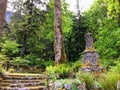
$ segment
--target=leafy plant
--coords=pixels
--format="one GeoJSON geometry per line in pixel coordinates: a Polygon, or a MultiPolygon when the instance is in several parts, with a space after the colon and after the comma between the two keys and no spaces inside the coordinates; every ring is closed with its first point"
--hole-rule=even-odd
{"type": "Polygon", "coordinates": [[[58,74],[59,77],[61,78],[65,78],[69,77],[71,69],[70,66],[69,66],[65,64],[61,64],[54,66],[55,73],[58,74]]]}
{"type": "Polygon", "coordinates": [[[2,48],[1,46],[1,53],[5,54],[11,57],[12,56],[14,56],[18,54],[19,52],[19,47],[18,49],[19,44],[18,44],[14,41],[6,40],[5,42],[1,44],[2,48]]]}
{"type": "Polygon", "coordinates": [[[71,67],[73,71],[77,72],[81,66],[82,60],[79,60],[75,61],[72,65],[72,67],[71,67]]]}
{"type": "Polygon", "coordinates": [[[93,74],[91,73],[79,73],[78,72],[77,77],[81,82],[85,82],[86,86],[86,87],[88,90],[93,88],[95,80],[94,82],[94,80],[95,78],[93,74]]]}
{"type": "Polygon", "coordinates": [[[54,66],[50,66],[46,68],[47,71],[49,75],[52,75],[56,77],[57,78],[65,78],[69,77],[69,76],[71,72],[71,70],[70,66],[69,66],[65,64],[61,64],[54,66]]]}
{"type": "Polygon", "coordinates": [[[5,62],[5,61],[10,59],[7,57],[8,56],[1,53],[0,54],[0,63],[1,61],[5,62]]]}
{"type": "Polygon", "coordinates": [[[116,61],[115,63],[116,65],[115,66],[111,66],[109,70],[111,72],[116,72],[120,74],[120,61],[116,61]]]}
{"type": "Polygon", "coordinates": [[[23,66],[29,66],[29,63],[31,63],[27,60],[23,58],[17,57],[10,61],[11,64],[18,67],[23,66]]]}
{"type": "Polygon", "coordinates": [[[1,61],[0,63],[0,75],[2,75],[4,70],[3,69],[1,61]]]}
{"type": "Polygon", "coordinates": [[[98,82],[100,85],[102,90],[117,90],[117,81],[120,80],[120,74],[116,72],[108,72],[107,74],[103,74],[98,80],[98,82]]]}
{"type": "Polygon", "coordinates": [[[15,71],[15,69],[13,68],[9,68],[9,70],[7,70],[11,73],[14,73],[15,71]]]}
{"type": "Polygon", "coordinates": [[[47,67],[46,66],[46,70],[49,77],[50,76],[54,82],[56,79],[56,74],[53,66],[51,65],[47,67]]]}

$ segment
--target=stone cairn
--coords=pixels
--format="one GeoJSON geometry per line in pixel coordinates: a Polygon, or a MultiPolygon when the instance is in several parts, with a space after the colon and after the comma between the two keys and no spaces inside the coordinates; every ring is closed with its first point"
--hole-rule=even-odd
{"type": "Polygon", "coordinates": [[[83,56],[82,61],[83,59],[82,64],[82,71],[85,72],[98,73],[98,74],[102,72],[102,68],[99,61],[101,61],[99,59],[99,55],[95,48],[94,49],[93,41],[93,37],[92,33],[88,33],[85,35],[86,47],[86,48],[83,53],[83,56]]]}

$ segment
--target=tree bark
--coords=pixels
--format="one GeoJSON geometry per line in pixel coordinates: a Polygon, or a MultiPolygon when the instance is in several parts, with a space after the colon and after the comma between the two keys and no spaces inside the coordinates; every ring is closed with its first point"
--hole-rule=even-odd
{"type": "Polygon", "coordinates": [[[61,8],[61,4],[60,0],[54,0],[54,45],[55,59],[55,64],[57,64],[64,63],[66,60],[66,56],[64,46],[63,40],[62,27],[62,21],[61,8]]]}
{"type": "Polygon", "coordinates": [[[25,54],[26,50],[27,41],[28,37],[28,32],[26,30],[24,33],[23,43],[21,53],[20,52],[20,57],[23,58],[25,54]]]}
{"type": "Polygon", "coordinates": [[[5,18],[5,14],[6,10],[7,0],[0,0],[0,38],[2,35],[2,31],[4,24],[5,18]]]}

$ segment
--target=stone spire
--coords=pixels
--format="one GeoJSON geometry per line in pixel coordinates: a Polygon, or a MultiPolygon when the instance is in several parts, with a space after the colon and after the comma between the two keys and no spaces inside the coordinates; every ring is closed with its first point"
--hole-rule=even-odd
{"type": "Polygon", "coordinates": [[[83,53],[83,56],[82,61],[83,59],[82,64],[82,70],[86,72],[97,72],[95,71],[100,72],[101,72],[102,67],[100,66],[99,59],[99,55],[97,51],[95,49],[93,43],[93,37],[92,33],[88,33],[85,35],[86,47],[86,48],[83,53]]]}
{"type": "Polygon", "coordinates": [[[85,35],[86,47],[87,48],[93,48],[93,37],[92,33],[88,33],[85,35]]]}

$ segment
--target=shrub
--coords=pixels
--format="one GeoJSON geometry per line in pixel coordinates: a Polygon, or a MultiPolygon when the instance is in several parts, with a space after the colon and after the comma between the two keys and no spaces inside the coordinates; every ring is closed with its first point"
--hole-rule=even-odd
{"type": "Polygon", "coordinates": [[[120,80],[120,74],[116,72],[110,72],[106,74],[103,74],[98,80],[99,85],[100,84],[102,90],[117,90],[117,81],[120,80]]]}
{"type": "Polygon", "coordinates": [[[59,78],[65,78],[69,77],[69,76],[71,72],[71,70],[70,66],[69,66],[65,64],[61,64],[54,66],[50,66],[46,68],[47,71],[49,75],[53,75],[59,78]]]}
{"type": "Polygon", "coordinates": [[[3,74],[3,70],[1,62],[0,64],[0,74],[1,76],[3,74]]]}
{"type": "Polygon", "coordinates": [[[57,80],[56,79],[56,74],[53,66],[51,64],[50,66],[46,67],[46,69],[48,76],[52,78],[53,81],[57,80]]]}
{"type": "Polygon", "coordinates": [[[6,72],[5,71],[8,67],[7,63],[9,62],[9,58],[5,55],[0,53],[0,73],[6,72]]]}
{"type": "Polygon", "coordinates": [[[65,64],[60,64],[56,66],[54,66],[55,73],[56,72],[60,78],[65,78],[69,77],[71,69],[70,66],[69,66],[65,64]]]}
{"type": "Polygon", "coordinates": [[[93,74],[91,73],[79,73],[78,72],[77,77],[81,82],[85,82],[86,86],[87,89],[90,90],[94,87],[94,83],[95,81],[94,80],[95,78],[93,74]]]}
{"type": "Polygon", "coordinates": [[[27,60],[23,58],[17,57],[10,61],[11,64],[18,67],[23,66],[29,66],[29,63],[31,63],[27,60]]]}
{"type": "Polygon", "coordinates": [[[77,72],[81,66],[82,60],[79,60],[75,61],[72,65],[72,67],[71,67],[73,71],[77,72]]]}
{"type": "Polygon", "coordinates": [[[46,67],[54,64],[54,61],[51,60],[47,61],[43,60],[45,59],[41,59],[37,58],[36,60],[36,64],[35,65],[40,68],[44,70],[45,70],[46,67]]]}
{"type": "Polygon", "coordinates": [[[29,54],[31,55],[26,55],[24,58],[30,62],[29,65],[34,67],[34,66],[43,70],[45,70],[46,67],[54,64],[54,61],[52,60],[47,61],[43,59],[39,58],[35,55],[33,54],[29,54]]]}
{"type": "Polygon", "coordinates": [[[17,56],[15,55],[19,53],[19,47],[18,49],[19,44],[18,44],[14,41],[6,40],[5,42],[1,44],[2,48],[1,46],[2,49],[1,50],[2,53],[7,55],[11,57],[13,56],[17,56]]]}
{"type": "Polygon", "coordinates": [[[120,61],[115,62],[116,65],[115,66],[111,66],[109,70],[111,72],[118,72],[120,75],[120,61]]]}

